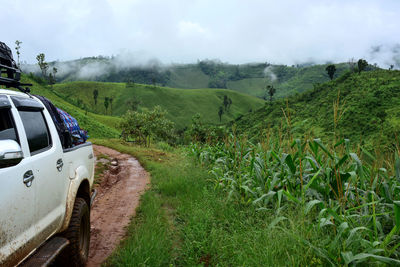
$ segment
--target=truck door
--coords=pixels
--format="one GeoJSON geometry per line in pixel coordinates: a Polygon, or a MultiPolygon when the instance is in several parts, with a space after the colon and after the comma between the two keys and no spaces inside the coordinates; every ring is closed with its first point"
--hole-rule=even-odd
{"type": "MultiPolygon", "coordinates": [[[[16,264],[38,245],[36,239],[36,230],[34,225],[35,207],[35,192],[37,184],[32,182],[33,176],[33,168],[28,158],[23,158],[21,162],[9,165],[0,165],[0,267],[6,259],[8,264],[12,265],[16,264]]],[[[15,140],[22,148],[26,147],[25,133],[21,132],[18,137],[16,129],[22,127],[19,120],[15,120],[8,99],[4,96],[0,96],[0,127],[0,140],[15,140]]],[[[15,110],[14,115],[18,115],[15,110]]],[[[24,154],[27,152],[23,149],[24,154]]]]}
{"type": "Polygon", "coordinates": [[[33,167],[33,172],[35,176],[36,189],[36,197],[35,202],[36,212],[35,216],[36,226],[39,235],[45,239],[58,230],[64,218],[65,212],[66,196],[68,188],[69,177],[64,168],[63,155],[62,148],[56,130],[49,114],[44,110],[30,111],[19,111],[20,116],[25,128],[29,145],[30,154],[33,167]]]}

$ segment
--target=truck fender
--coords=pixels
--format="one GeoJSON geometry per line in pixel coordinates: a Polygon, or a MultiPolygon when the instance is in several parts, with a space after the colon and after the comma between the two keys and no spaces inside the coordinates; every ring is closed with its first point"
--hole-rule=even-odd
{"type": "Polygon", "coordinates": [[[90,185],[89,178],[90,176],[88,171],[86,167],[82,166],[79,166],[75,171],[75,176],[74,178],[70,180],[70,185],[68,191],[66,205],[66,210],[64,219],[60,232],[65,231],[68,227],[72,214],[75,201],[78,191],[81,185],[85,186],[89,188],[84,188],[84,192],[88,192],[89,196],[84,197],[89,199],[90,202],[90,185]]]}

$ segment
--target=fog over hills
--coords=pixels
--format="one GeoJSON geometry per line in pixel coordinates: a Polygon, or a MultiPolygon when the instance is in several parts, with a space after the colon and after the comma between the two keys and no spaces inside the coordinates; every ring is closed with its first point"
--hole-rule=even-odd
{"type": "Polygon", "coordinates": [[[221,61],[236,64],[252,62],[266,62],[291,65],[312,62],[320,64],[328,61],[337,62],[344,62],[351,58],[364,58],[385,68],[392,64],[399,64],[398,52],[400,31],[398,15],[400,11],[400,2],[395,0],[373,0],[327,1],[315,0],[299,1],[295,0],[277,1],[215,1],[147,0],[123,1],[97,0],[69,1],[65,0],[49,1],[41,0],[30,2],[19,0],[10,1],[0,0],[4,7],[0,21],[1,25],[13,25],[2,29],[2,40],[12,47],[16,39],[22,41],[21,60],[33,64],[38,53],[45,53],[48,61],[67,61],[84,57],[122,55],[129,53],[145,59],[156,58],[165,64],[176,63],[192,63],[205,58],[213,59],[218,57],[221,61]]]}

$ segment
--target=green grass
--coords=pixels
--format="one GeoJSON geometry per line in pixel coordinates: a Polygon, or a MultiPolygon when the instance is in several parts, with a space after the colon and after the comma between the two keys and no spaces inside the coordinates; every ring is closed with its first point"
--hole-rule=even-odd
{"type": "Polygon", "coordinates": [[[190,124],[192,117],[199,112],[207,123],[219,124],[218,109],[222,104],[225,95],[232,99],[232,104],[229,111],[222,116],[222,123],[226,123],[240,115],[245,114],[262,106],[264,101],[260,99],[233,91],[220,89],[198,89],[186,90],[173,88],[159,87],[155,87],[147,85],[136,84],[132,87],[128,87],[123,83],[82,82],[72,82],[70,83],[56,84],[54,87],[56,92],[67,100],[74,103],[78,103],[78,99],[91,110],[103,114],[105,114],[104,97],[113,97],[113,105],[112,114],[118,116],[124,115],[128,108],[127,101],[134,98],[139,99],[141,103],[139,107],[152,109],[154,106],[159,105],[168,112],[167,118],[175,122],[177,128],[181,129],[190,124]],[[94,104],[93,93],[94,88],[99,91],[98,101],[97,105],[94,104]]]}
{"type": "Polygon", "coordinates": [[[243,93],[256,96],[259,97],[264,97],[265,93],[265,88],[268,82],[268,80],[264,78],[245,78],[247,79],[243,79],[236,81],[229,81],[227,84],[227,88],[233,90],[243,93]]]}
{"type": "Polygon", "coordinates": [[[210,80],[210,77],[206,75],[195,65],[185,65],[179,66],[174,67],[171,71],[171,76],[169,81],[167,84],[168,87],[179,88],[191,89],[202,88],[207,88],[210,80]]]}
{"type": "Polygon", "coordinates": [[[140,206],[137,211],[137,215],[129,227],[129,234],[119,247],[108,260],[106,266],[166,266],[170,265],[187,266],[288,266],[297,265],[301,266],[317,264],[322,262],[310,247],[302,243],[299,239],[304,239],[315,244],[320,244],[324,232],[308,228],[309,223],[308,219],[301,211],[291,208],[281,211],[280,216],[285,216],[290,219],[277,224],[281,227],[269,228],[270,223],[277,218],[273,210],[256,211],[253,207],[228,200],[223,192],[215,189],[210,182],[211,177],[207,170],[196,164],[179,149],[172,151],[162,151],[154,148],[148,149],[130,145],[116,140],[94,140],[98,144],[105,145],[136,157],[151,174],[151,188],[142,196],[140,206]]]}

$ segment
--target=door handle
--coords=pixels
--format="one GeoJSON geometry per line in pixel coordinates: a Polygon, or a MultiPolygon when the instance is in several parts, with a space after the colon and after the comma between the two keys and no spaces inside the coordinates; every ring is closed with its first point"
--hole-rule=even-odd
{"type": "Polygon", "coordinates": [[[28,187],[30,187],[32,184],[32,180],[33,182],[34,176],[32,170],[30,170],[26,172],[23,177],[23,183],[28,187]]]}
{"type": "Polygon", "coordinates": [[[64,164],[63,163],[62,159],[58,159],[56,163],[56,167],[59,172],[61,172],[64,164]]]}

